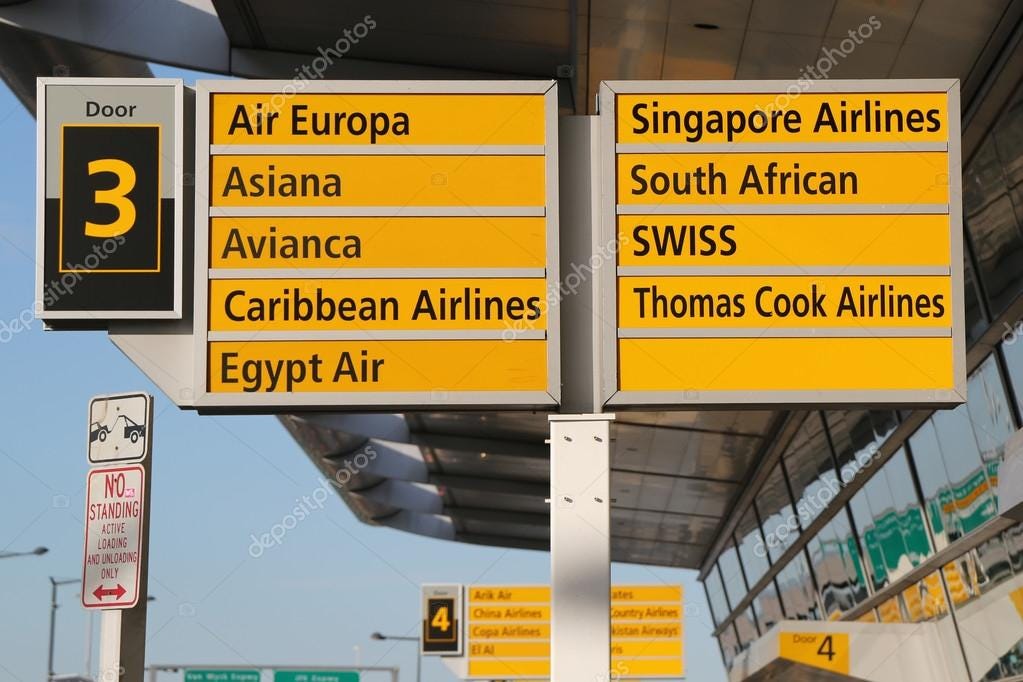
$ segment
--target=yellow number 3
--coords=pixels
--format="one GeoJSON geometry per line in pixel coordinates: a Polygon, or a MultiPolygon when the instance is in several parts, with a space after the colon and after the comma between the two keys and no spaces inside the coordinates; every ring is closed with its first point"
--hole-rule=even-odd
{"type": "Polygon", "coordinates": [[[88,165],[89,176],[109,171],[118,177],[118,184],[112,189],[95,191],[95,202],[113,205],[118,211],[118,218],[111,223],[101,224],[85,221],[85,235],[98,238],[112,238],[126,233],[133,227],[136,219],[136,210],[134,204],[126,196],[136,185],[136,174],[132,166],[123,160],[108,158],[91,161],[88,165]]]}

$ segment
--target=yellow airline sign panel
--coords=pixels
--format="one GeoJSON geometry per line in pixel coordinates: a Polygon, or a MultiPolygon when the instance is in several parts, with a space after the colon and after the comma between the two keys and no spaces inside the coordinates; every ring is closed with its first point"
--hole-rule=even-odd
{"type": "Polygon", "coordinates": [[[965,401],[965,369],[960,118],[957,81],[816,82],[795,92],[787,82],[609,82],[601,85],[604,208],[600,232],[614,248],[614,276],[601,278],[602,319],[615,319],[616,335],[604,334],[601,366],[602,395],[606,405],[849,404],[956,404],[965,401]]]}
{"type": "Polygon", "coordinates": [[[199,407],[402,407],[430,409],[461,406],[519,408],[553,407],[560,401],[559,316],[548,313],[558,281],[557,234],[557,97],[553,82],[303,82],[208,82],[197,87],[197,186],[204,188],[197,206],[195,319],[204,325],[197,341],[199,407]]]}
{"type": "MultiPolygon", "coordinates": [[[[546,586],[468,586],[467,591],[467,679],[550,679],[550,588],[546,586]]],[[[684,675],[683,650],[683,594],[681,585],[657,585],[637,586],[624,585],[611,587],[611,671],[617,679],[678,678],[684,675]]]]}

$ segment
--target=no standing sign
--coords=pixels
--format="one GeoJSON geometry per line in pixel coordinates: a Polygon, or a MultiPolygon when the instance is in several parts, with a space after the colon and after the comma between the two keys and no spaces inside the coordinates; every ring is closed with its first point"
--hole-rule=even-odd
{"type": "Polygon", "coordinates": [[[143,556],[143,531],[145,508],[145,470],[142,465],[134,464],[122,466],[93,468],[88,475],[84,558],[83,562],[82,603],[86,609],[122,609],[134,607],[138,603],[141,567],[143,556]]]}

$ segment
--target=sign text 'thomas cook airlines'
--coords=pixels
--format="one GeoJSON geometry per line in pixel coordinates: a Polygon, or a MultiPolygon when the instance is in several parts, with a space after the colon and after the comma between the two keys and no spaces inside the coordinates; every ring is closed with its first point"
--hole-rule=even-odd
{"type": "Polygon", "coordinates": [[[604,387],[610,404],[710,402],[961,402],[963,395],[961,192],[958,126],[958,83],[913,81],[877,85],[832,83],[795,95],[769,83],[674,84],[606,83],[601,111],[614,111],[605,146],[614,152],[606,231],[618,241],[617,279],[607,298],[616,301],[617,335],[606,347],[609,357],[617,357],[617,377],[604,387]]]}
{"type": "Polygon", "coordinates": [[[556,323],[547,315],[549,282],[557,278],[549,241],[556,238],[556,211],[552,211],[556,133],[548,127],[556,104],[551,83],[443,85],[331,83],[288,97],[261,84],[206,84],[199,97],[210,127],[200,150],[208,156],[206,179],[210,199],[204,211],[208,281],[202,282],[207,323],[205,384],[210,404],[443,405],[447,404],[548,405],[557,403],[556,323]]]}

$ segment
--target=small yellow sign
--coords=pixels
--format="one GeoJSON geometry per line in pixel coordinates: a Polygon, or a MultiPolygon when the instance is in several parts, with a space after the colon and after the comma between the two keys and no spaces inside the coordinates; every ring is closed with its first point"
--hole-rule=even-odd
{"type": "Polygon", "coordinates": [[[212,96],[212,145],[356,145],[375,146],[446,145],[545,145],[544,98],[542,94],[302,94],[287,96],[279,92],[261,93],[219,93],[212,96]]]}
{"type": "Polygon", "coordinates": [[[794,97],[786,92],[775,93],[651,94],[617,94],[617,141],[623,143],[664,144],[674,143],[703,144],[821,142],[927,142],[947,140],[947,96],[945,92],[801,93],[794,97]]]}
{"type": "Polygon", "coordinates": [[[400,207],[411,206],[434,207],[543,207],[545,203],[545,157],[537,155],[402,155],[318,155],[314,156],[218,155],[211,158],[211,207],[400,207]]]}
{"type": "Polygon", "coordinates": [[[546,264],[545,218],[541,217],[322,217],[279,217],[224,217],[210,219],[210,267],[220,269],[320,268],[335,270],[369,268],[473,268],[479,266],[481,253],[485,253],[488,268],[544,268],[546,264]]]}
{"type": "Polygon", "coordinates": [[[689,205],[738,204],[751,205],[946,204],[949,200],[948,156],[946,152],[883,153],[879,152],[837,152],[827,153],[760,152],[735,154],[688,153],[684,154],[619,154],[618,159],[618,203],[624,205],[689,205]]]}
{"type": "Polygon", "coordinates": [[[754,338],[633,338],[619,339],[622,390],[649,391],[690,391],[697,397],[701,391],[779,390],[900,390],[923,389],[938,391],[951,391],[954,383],[950,357],[954,345],[951,337],[779,338],[758,337],[754,338]]]}
{"type": "Polygon", "coordinates": [[[212,392],[247,393],[398,392],[417,391],[433,393],[440,401],[446,392],[506,390],[539,391],[546,387],[546,343],[542,340],[519,340],[513,343],[497,340],[250,341],[211,342],[209,350],[209,381],[212,392]]]}
{"type": "Polygon", "coordinates": [[[800,633],[783,631],[779,633],[779,657],[788,660],[828,671],[846,675],[850,674],[850,650],[849,635],[845,633],[800,633]]]}
{"type": "Polygon", "coordinates": [[[950,278],[946,276],[913,277],[777,276],[695,276],[683,277],[619,277],[619,326],[623,328],[770,328],[774,329],[904,327],[947,329],[951,335],[950,278]]]}
{"type": "Polygon", "coordinates": [[[677,215],[622,215],[618,217],[619,266],[671,266],[704,267],[770,266],[808,268],[826,266],[849,269],[883,266],[949,266],[951,262],[948,216],[933,214],[820,215],[705,215],[681,213],[677,215]],[[831,233],[841,235],[840,239],[830,238],[831,233]]]}
{"type": "Polygon", "coordinates": [[[432,330],[485,329],[504,332],[546,329],[547,304],[544,280],[540,278],[492,279],[219,279],[210,281],[210,331],[365,330],[432,330]]]}

